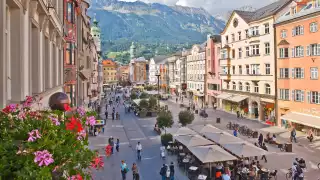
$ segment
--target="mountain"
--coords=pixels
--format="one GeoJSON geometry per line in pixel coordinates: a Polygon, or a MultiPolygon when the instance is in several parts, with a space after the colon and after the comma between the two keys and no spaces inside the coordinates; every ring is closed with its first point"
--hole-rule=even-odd
{"type": "Polygon", "coordinates": [[[103,41],[103,50],[108,51],[116,46],[123,44],[120,49],[122,52],[129,49],[124,49],[130,46],[132,40],[133,41],[144,44],[181,44],[186,43],[190,44],[203,42],[206,38],[207,34],[219,34],[226,24],[223,20],[215,18],[202,8],[196,8],[180,6],[168,6],[163,4],[153,3],[148,4],[140,1],[129,2],[114,0],[89,0],[90,6],[88,13],[91,17],[95,16],[98,21],[101,28],[103,41]]]}

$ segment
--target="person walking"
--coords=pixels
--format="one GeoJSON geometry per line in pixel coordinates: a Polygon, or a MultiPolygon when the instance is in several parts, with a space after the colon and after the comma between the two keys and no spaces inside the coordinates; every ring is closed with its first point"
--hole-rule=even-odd
{"type": "Polygon", "coordinates": [[[140,142],[138,142],[138,144],[136,146],[137,156],[138,160],[141,160],[141,156],[142,146],[140,142]]]}
{"type": "Polygon", "coordinates": [[[108,118],[108,111],[106,109],[105,115],[107,121],[108,118]]]}
{"type": "Polygon", "coordinates": [[[293,130],[291,132],[291,143],[293,139],[295,142],[296,143],[297,143],[296,136],[296,131],[294,127],[293,130]]]}
{"type": "Polygon", "coordinates": [[[160,174],[162,178],[162,180],[166,180],[166,177],[167,167],[164,163],[160,170],[160,174]]]}
{"type": "Polygon", "coordinates": [[[111,143],[110,144],[112,148],[111,149],[111,153],[114,154],[114,138],[112,136],[111,141],[111,143]]]}
{"type": "Polygon", "coordinates": [[[140,178],[139,177],[138,168],[136,164],[137,163],[133,163],[131,170],[132,170],[133,176],[133,180],[139,180],[140,178]]]}
{"type": "Polygon", "coordinates": [[[113,110],[112,115],[112,120],[116,119],[115,118],[115,114],[113,110]]]}
{"type": "Polygon", "coordinates": [[[238,131],[236,127],[233,132],[233,134],[236,138],[238,134],[238,131]]]}
{"type": "Polygon", "coordinates": [[[120,169],[122,177],[122,180],[126,180],[126,175],[129,170],[127,166],[127,165],[123,159],[121,162],[120,168],[122,169],[120,169]]]}
{"type": "MultiPolygon", "coordinates": [[[[261,147],[263,150],[268,151],[267,147],[266,146],[264,142],[261,147]]],[[[265,155],[263,155],[261,159],[262,161],[264,158],[266,164],[267,162],[267,160],[265,155]]]]}
{"type": "Polygon", "coordinates": [[[169,167],[170,169],[170,180],[174,180],[174,176],[175,172],[174,168],[174,164],[172,161],[169,167]]]}
{"type": "Polygon", "coordinates": [[[261,148],[263,141],[263,136],[261,132],[258,139],[258,143],[261,148]]]}
{"type": "Polygon", "coordinates": [[[119,138],[117,138],[116,145],[116,149],[118,153],[119,151],[119,144],[120,146],[119,138]]]}

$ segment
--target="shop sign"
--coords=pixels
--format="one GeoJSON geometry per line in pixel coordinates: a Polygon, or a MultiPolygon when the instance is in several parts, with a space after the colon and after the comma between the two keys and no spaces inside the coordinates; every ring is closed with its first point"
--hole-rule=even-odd
{"type": "Polygon", "coordinates": [[[105,125],[105,121],[103,120],[96,120],[96,124],[94,125],[105,125]]]}
{"type": "Polygon", "coordinates": [[[301,108],[299,111],[299,112],[307,114],[318,115],[320,115],[320,110],[316,108],[301,108]]]}

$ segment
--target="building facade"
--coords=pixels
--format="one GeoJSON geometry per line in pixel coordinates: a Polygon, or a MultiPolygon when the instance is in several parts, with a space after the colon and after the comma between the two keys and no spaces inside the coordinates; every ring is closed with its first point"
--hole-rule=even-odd
{"type": "Polygon", "coordinates": [[[129,81],[128,77],[129,79],[129,66],[127,65],[123,65],[119,68],[120,72],[120,78],[119,80],[123,82],[127,82],[129,81]]]}
{"type": "Polygon", "coordinates": [[[307,0],[300,3],[293,2],[288,6],[287,11],[284,15],[278,18],[275,24],[276,30],[277,69],[278,109],[278,125],[288,128],[292,127],[292,126],[299,130],[308,130],[309,128],[313,128],[315,135],[320,135],[320,86],[316,84],[319,83],[319,70],[320,64],[319,60],[320,52],[320,39],[314,37],[320,37],[319,25],[320,19],[320,1],[307,0]]]}
{"type": "Polygon", "coordinates": [[[166,59],[166,61],[168,64],[168,73],[170,93],[173,94],[178,94],[180,90],[180,62],[179,58],[181,57],[181,51],[180,53],[178,52],[171,56],[166,59]]]}
{"type": "Polygon", "coordinates": [[[149,80],[149,61],[148,61],[143,57],[139,57],[141,58],[135,58],[131,60],[129,65],[130,73],[130,79],[131,83],[138,85],[143,85],[148,84],[149,80]]]}
{"type": "Polygon", "coordinates": [[[222,41],[222,45],[220,62],[222,86],[223,93],[218,96],[220,100],[221,108],[232,113],[238,112],[247,117],[265,121],[274,120],[275,116],[275,75],[274,40],[274,33],[273,24],[278,14],[282,14],[285,12],[284,8],[291,0],[285,0],[283,1],[278,1],[267,6],[261,8],[253,12],[239,11],[234,11],[231,16],[224,30],[221,34],[222,41]]]}
{"type": "Polygon", "coordinates": [[[156,63],[156,75],[159,74],[159,82],[160,90],[165,93],[167,93],[169,88],[167,87],[169,87],[168,82],[169,82],[168,77],[169,72],[168,69],[168,65],[166,59],[162,59],[164,60],[158,61],[156,63]]]}
{"type": "Polygon", "coordinates": [[[110,59],[108,59],[103,61],[102,60],[103,69],[103,73],[104,75],[103,80],[103,84],[114,85],[116,84],[118,80],[117,77],[117,68],[118,68],[116,63],[110,59]]]}
{"type": "Polygon", "coordinates": [[[185,49],[184,48],[181,54],[181,57],[179,58],[180,64],[180,81],[181,93],[182,95],[186,95],[187,85],[187,56],[190,55],[190,51],[185,49]]]}
{"type": "Polygon", "coordinates": [[[158,55],[160,56],[156,56],[150,59],[149,64],[149,84],[153,85],[157,85],[158,81],[157,76],[155,75],[159,74],[159,71],[158,71],[156,63],[164,61],[167,57],[168,56],[158,55]]]}
{"type": "Polygon", "coordinates": [[[221,85],[219,60],[220,56],[221,44],[221,39],[220,35],[213,36],[209,35],[207,39],[206,54],[206,74],[205,78],[206,86],[205,99],[208,106],[214,106],[215,103],[217,107],[218,106],[220,105],[216,104],[219,102],[216,97],[221,94],[221,85]]]}
{"type": "Polygon", "coordinates": [[[36,0],[34,1],[0,1],[0,53],[1,57],[0,66],[0,108],[12,103],[19,103],[25,100],[26,96],[32,96],[37,97],[38,102],[34,105],[34,108],[47,108],[49,97],[56,92],[63,92],[63,48],[64,44],[63,35],[63,1],[36,0]]]}

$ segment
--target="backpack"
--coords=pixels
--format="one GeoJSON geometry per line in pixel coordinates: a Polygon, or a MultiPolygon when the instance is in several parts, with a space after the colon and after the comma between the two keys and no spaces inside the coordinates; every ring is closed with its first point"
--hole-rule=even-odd
{"type": "Polygon", "coordinates": [[[164,176],[165,174],[166,173],[164,168],[161,168],[160,173],[161,176],[164,176]]]}

